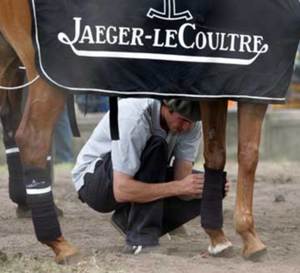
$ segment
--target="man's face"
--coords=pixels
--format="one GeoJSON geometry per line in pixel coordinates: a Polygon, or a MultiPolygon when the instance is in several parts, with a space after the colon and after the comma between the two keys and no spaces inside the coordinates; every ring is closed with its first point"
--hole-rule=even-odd
{"type": "Polygon", "coordinates": [[[194,122],[186,118],[180,114],[176,112],[169,112],[165,119],[168,129],[173,133],[183,133],[187,132],[193,128],[194,126],[194,122]]]}

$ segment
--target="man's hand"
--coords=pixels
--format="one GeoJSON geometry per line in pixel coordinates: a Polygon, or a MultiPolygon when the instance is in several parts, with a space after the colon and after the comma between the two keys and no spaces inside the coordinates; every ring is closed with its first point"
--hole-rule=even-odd
{"type": "Polygon", "coordinates": [[[188,175],[183,179],[179,181],[181,189],[180,199],[181,198],[186,200],[190,199],[201,198],[202,193],[203,191],[204,179],[204,175],[202,174],[191,174],[189,175],[188,175]]]}

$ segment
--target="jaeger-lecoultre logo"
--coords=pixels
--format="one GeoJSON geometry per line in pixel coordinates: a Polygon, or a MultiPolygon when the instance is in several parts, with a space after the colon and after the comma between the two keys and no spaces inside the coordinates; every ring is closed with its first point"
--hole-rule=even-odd
{"type": "Polygon", "coordinates": [[[187,11],[177,12],[176,9],[176,0],[163,0],[164,2],[164,7],[163,11],[158,11],[151,7],[147,14],[147,17],[152,18],[150,19],[157,18],[164,20],[168,20],[172,21],[177,20],[181,20],[183,19],[187,21],[194,19],[190,11],[186,10],[187,11]]]}
{"type": "Polygon", "coordinates": [[[148,60],[199,63],[210,63],[240,65],[252,65],[260,55],[269,51],[269,45],[264,41],[264,37],[260,35],[252,35],[229,32],[209,31],[205,31],[192,21],[193,16],[190,10],[181,11],[177,11],[176,6],[176,0],[163,0],[163,10],[159,11],[150,7],[146,15],[149,18],[170,21],[170,28],[156,28],[133,27],[118,25],[82,25],[82,17],[74,17],[74,36],[71,40],[68,35],[62,32],[58,34],[58,40],[64,44],[69,45],[74,54],[78,56],[98,58],[142,59],[148,60]],[[78,49],[78,45],[94,45],[105,46],[105,50],[86,50],[78,49]],[[174,29],[171,21],[178,21],[180,20],[184,21],[182,25],[174,29]],[[162,52],[156,53],[149,52],[150,47],[156,50],[160,48],[162,52]],[[172,49],[181,50],[182,54],[172,54],[172,49]],[[241,58],[231,57],[236,53],[240,56],[246,53],[245,58],[241,58]],[[210,52],[209,56],[200,56],[204,50],[210,52]],[[131,46],[135,48],[134,52],[130,51],[131,46]],[[227,57],[218,57],[221,53],[227,57]],[[113,47],[118,45],[118,51],[113,47]],[[141,49],[137,52],[136,47],[141,49]],[[125,50],[120,50],[121,46],[125,50]],[[106,50],[111,47],[112,50],[106,50]]]}

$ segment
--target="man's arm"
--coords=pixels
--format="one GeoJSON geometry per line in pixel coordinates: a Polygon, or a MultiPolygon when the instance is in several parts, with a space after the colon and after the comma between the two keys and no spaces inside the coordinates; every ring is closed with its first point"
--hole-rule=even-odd
{"type": "Polygon", "coordinates": [[[187,176],[180,180],[175,180],[170,182],[164,183],[145,183],[141,181],[137,181],[132,177],[123,173],[114,170],[113,175],[113,189],[115,198],[118,203],[127,202],[146,203],[160,199],[173,196],[184,195],[194,195],[198,194],[202,191],[202,187],[200,177],[198,174],[191,174],[187,176]]]}
{"type": "Polygon", "coordinates": [[[188,175],[192,173],[193,164],[191,161],[183,160],[176,160],[176,158],[173,165],[174,167],[174,179],[176,180],[180,180],[187,176],[188,175]]]}

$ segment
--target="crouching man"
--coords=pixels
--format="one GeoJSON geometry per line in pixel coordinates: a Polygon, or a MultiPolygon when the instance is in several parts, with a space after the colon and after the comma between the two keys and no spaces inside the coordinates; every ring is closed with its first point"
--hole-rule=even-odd
{"type": "Polygon", "coordinates": [[[124,99],[119,101],[119,123],[120,139],[116,141],[111,141],[108,113],[104,116],[79,154],[72,175],[75,186],[81,200],[95,210],[104,213],[114,211],[112,218],[112,223],[127,236],[124,252],[137,254],[159,244],[159,237],[179,227],[199,215],[201,207],[201,195],[203,188],[203,174],[192,171],[193,165],[197,155],[201,134],[200,112],[199,103],[174,99],[162,101],[152,99],[124,99]],[[169,167],[171,157],[173,160],[173,167],[169,167]]]}

